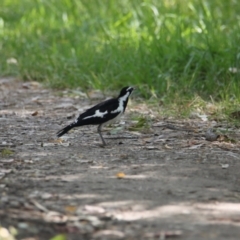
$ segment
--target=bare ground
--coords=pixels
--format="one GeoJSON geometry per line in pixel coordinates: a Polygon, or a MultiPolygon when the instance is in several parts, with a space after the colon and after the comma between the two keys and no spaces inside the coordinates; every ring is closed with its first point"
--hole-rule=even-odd
{"type": "MultiPolygon", "coordinates": [[[[124,128],[116,134],[110,135],[104,132],[108,146],[104,148],[100,147],[100,139],[94,126],[80,128],[67,134],[62,141],[54,140],[55,133],[68,122],[74,119],[74,115],[95,103],[83,98],[60,97],[57,92],[42,88],[39,84],[32,82],[24,83],[11,79],[0,79],[0,86],[0,225],[6,229],[13,225],[18,231],[17,239],[48,239],[60,233],[65,233],[68,240],[91,239],[178,239],[191,240],[214,239],[240,239],[240,170],[239,129],[230,128],[229,133],[236,143],[206,141],[201,129],[205,129],[213,123],[199,119],[190,119],[186,121],[176,121],[177,124],[182,123],[192,125],[201,130],[196,132],[177,131],[159,127],[159,120],[153,123],[152,130],[147,133],[129,131],[128,127],[132,122],[130,116],[132,111],[143,111],[141,106],[129,107],[124,119],[125,123],[124,128]]],[[[145,109],[145,114],[151,113],[145,109]]]]}

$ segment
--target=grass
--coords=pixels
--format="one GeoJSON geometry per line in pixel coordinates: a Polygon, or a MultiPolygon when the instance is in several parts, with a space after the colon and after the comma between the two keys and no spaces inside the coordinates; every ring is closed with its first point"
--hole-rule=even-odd
{"type": "Polygon", "coordinates": [[[95,88],[105,90],[118,89],[125,85],[139,85],[139,93],[146,98],[154,96],[166,103],[182,99],[194,99],[196,95],[206,100],[234,102],[239,105],[240,99],[240,44],[240,2],[236,0],[229,1],[221,0],[165,0],[161,1],[157,0],[94,0],[2,0],[0,11],[0,76],[16,76],[22,79],[40,81],[51,87],[58,88],[74,88],[79,87],[84,90],[95,88]]]}
{"type": "Polygon", "coordinates": [[[7,148],[5,148],[1,150],[1,156],[3,157],[7,157],[15,153],[11,150],[7,148]]]}
{"type": "Polygon", "coordinates": [[[144,115],[139,115],[135,116],[132,116],[132,120],[136,121],[135,122],[133,125],[128,128],[128,130],[133,131],[143,131],[147,132],[150,129],[151,125],[151,118],[148,117],[144,115]]]}

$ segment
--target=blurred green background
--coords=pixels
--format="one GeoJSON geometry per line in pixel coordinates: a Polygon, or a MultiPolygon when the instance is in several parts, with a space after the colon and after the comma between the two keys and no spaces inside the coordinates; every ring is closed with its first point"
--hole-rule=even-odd
{"type": "Polygon", "coordinates": [[[147,98],[154,95],[162,99],[173,99],[177,96],[192,98],[196,94],[206,99],[210,97],[217,100],[240,99],[240,13],[240,0],[232,0],[123,0],[119,1],[113,0],[1,0],[0,15],[0,76],[16,76],[24,80],[32,80],[41,81],[51,87],[60,88],[80,88],[84,90],[94,88],[104,90],[117,89],[126,85],[138,85],[140,94],[147,98]]]}

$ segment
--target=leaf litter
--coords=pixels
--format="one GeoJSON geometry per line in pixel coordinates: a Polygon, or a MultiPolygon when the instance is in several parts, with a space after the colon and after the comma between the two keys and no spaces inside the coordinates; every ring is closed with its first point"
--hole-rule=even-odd
{"type": "Polygon", "coordinates": [[[55,138],[55,134],[69,118],[70,120],[85,108],[94,104],[102,97],[99,93],[89,93],[94,99],[90,100],[79,90],[62,94],[43,88],[39,83],[31,82],[23,83],[13,79],[0,80],[0,126],[1,130],[0,143],[0,208],[1,230],[5,233],[9,233],[12,226],[16,229],[17,237],[22,239],[36,236],[40,239],[79,239],[87,234],[89,239],[110,239],[114,238],[137,239],[159,239],[172,238],[201,240],[203,235],[198,232],[212,233],[212,239],[217,239],[227,232],[233,236],[239,236],[240,232],[236,225],[235,216],[224,203],[237,203],[240,199],[238,179],[238,170],[240,166],[239,130],[224,123],[219,124],[209,120],[208,116],[199,113],[186,120],[162,120],[151,110],[144,105],[133,103],[129,106],[121,123],[112,126],[103,133],[107,135],[109,129],[111,134],[106,137],[108,144],[104,149],[99,147],[100,140],[95,126],[88,126],[76,129],[63,138],[59,139],[55,138]],[[199,202],[204,205],[213,204],[221,206],[214,211],[205,212],[198,207],[199,202]],[[232,219],[228,228],[223,227],[221,219],[232,219]],[[210,225],[214,223],[214,232],[210,225]]]}

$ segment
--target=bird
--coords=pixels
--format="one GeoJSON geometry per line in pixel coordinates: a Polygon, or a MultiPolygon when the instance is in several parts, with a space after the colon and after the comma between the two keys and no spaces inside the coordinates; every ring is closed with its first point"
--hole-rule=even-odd
{"type": "Polygon", "coordinates": [[[125,111],[126,108],[128,103],[128,100],[130,96],[134,89],[134,87],[129,86],[125,86],[127,87],[122,88],[118,97],[116,98],[112,98],[104,101],[88,109],[84,112],[80,114],[76,120],[59,131],[57,133],[57,137],[60,137],[65,134],[70,130],[73,128],[82,126],[87,125],[98,125],[97,131],[100,136],[104,147],[106,144],[101,132],[103,126],[109,124],[110,124],[118,120],[125,111]]]}

